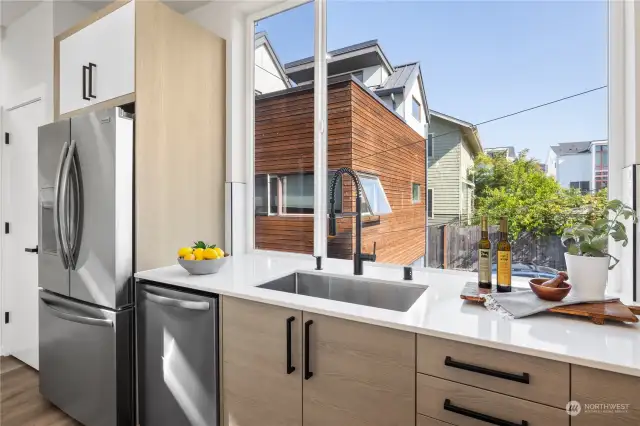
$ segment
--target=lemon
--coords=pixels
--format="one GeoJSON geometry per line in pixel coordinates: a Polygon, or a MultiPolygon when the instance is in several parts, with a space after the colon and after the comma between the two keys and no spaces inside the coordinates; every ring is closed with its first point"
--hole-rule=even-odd
{"type": "Polygon", "coordinates": [[[217,252],[218,258],[220,258],[224,257],[224,253],[222,249],[218,247],[214,248],[216,249],[212,249],[215,250],[217,252]]]}
{"type": "Polygon", "coordinates": [[[190,247],[183,247],[178,250],[178,256],[184,258],[188,255],[192,254],[193,253],[193,249],[190,247]]]}
{"type": "Polygon", "coordinates": [[[203,256],[204,254],[204,259],[217,259],[219,256],[215,248],[206,248],[204,251],[203,256]]]}
{"type": "Polygon", "coordinates": [[[194,256],[195,256],[195,260],[203,260],[204,256],[204,249],[200,248],[196,248],[193,252],[194,256]]]}
{"type": "Polygon", "coordinates": [[[187,254],[182,258],[185,260],[195,260],[195,255],[193,254],[187,254]]]}

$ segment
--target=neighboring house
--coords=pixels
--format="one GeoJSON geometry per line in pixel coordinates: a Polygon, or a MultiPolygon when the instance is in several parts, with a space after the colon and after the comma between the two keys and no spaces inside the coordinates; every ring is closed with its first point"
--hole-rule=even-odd
{"type": "Polygon", "coordinates": [[[438,225],[458,221],[468,221],[474,214],[473,207],[475,184],[470,178],[470,171],[474,164],[474,158],[483,151],[481,143],[476,127],[472,124],[454,117],[431,110],[430,131],[433,135],[432,142],[428,148],[429,165],[428,170],[428,225],[438,225]]]}
{"type": "Polygon", "coordinates": [[[592,141],[561,143],[550,148],[546,163],[546,172],[549,176],[553,176],[562,187],[579,189],[584,193],[600,190],[608,186],[608,141],[604,140],[592,141]]]}
{"type": "MultiPolygon", "coordinates": [[[[350,167],[359,174],[364,190],[363,251],[372,252],[373,244],[377,242],[377,262],[410,264],[422,259],[425,253],[426,197],[425,190],[425,142],[415,144],[423,137],[415,131],[381,99],[355,77],[348,74],[328,79],[328,179],[333,177],[333,171],[341,167],[350,167]]],[[[313,85],[303,85],[281,91],[256,96],[255,157],[255,248],[313,254],[313,192],[314,142],[313,85]]],[[[354,250],[354,217],[338,218],[338,236],[328,238],[328,257],[350,259],[354,250]]],[[[338,186],[336,197],[338,212],[355,212],[355,199],[351,178],[344,178],[338,186]]]]}
{"type": "Polygon", "coordinates": [[[517,155],[514,146],[510,146],[506,147],[485,148],[484,153],[492,157],[495,157],[499,155],[503,156],[511,161],[515,161],[517,155]]]}
{"type": "Polygon", "coordinates": [[[292,87],[286,74],[278,57],[269,40],[266,32],[259,32],[255,34],[255,56],[254,89],[257,95],[286,89],[292,87]]]}
{"type": "MultiPolygon", "coordinates": [[[[351,74],[369,88],[395,112],[403,118],[408,125],[421,135],[426,138],[429,115],[429,110],[419,63],[416,62],[397,66],[392,66],[376,39],[328,52],[329,57],[327,65],[329,77],[351,74]]],[[[298,86],[312,83],[314,78],[314,57],[310,57],[285,64],[285,69],[288,77],[298,86]]]]}

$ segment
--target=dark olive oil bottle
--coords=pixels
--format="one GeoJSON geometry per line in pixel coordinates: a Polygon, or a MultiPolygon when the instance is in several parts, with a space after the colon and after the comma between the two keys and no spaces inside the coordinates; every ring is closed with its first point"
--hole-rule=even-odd
{"type": "Polygon", "coordinates": [[[500,236],[497,245],[497,292],[511,292],[511,280],[512,276],[511,265],[512,262],[511,257],[511,247],[508,238],[508,231],[507,218],[503,216],[500,221],[500,236]]]}
{"type": "Polygon", "coordinates": [[[478,243],[478,287],[485,289],[491,289],[492,285],[491,278],[492,280],[492,272],[491,243],[489,239],[488,226],[488,221],[486,216],[482,216],[481,221],[481,238],[478,243]]]}

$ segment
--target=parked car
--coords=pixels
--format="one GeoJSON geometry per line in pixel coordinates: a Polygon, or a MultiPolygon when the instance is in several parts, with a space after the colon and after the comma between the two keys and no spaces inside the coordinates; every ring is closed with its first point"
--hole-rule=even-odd
{"type": "MultiPolygon", "coordinates": [[[[531,278],[553,278],[557,275],[558,271],[552,268],[531,263],[513,263],[512,266],[512,276],[524,277],[531,278]]],[[[495,273],[497,268],[495,263],[492,268],[493,273],[495,273]]]]}

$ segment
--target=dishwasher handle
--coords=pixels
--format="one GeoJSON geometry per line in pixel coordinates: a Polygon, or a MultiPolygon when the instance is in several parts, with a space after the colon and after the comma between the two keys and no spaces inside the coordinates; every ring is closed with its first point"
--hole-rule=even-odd
{"type": "Polygon", "coordinates": [[[54,307],[49,303],[41,299],[45,305],[53,315],[61,319],[81,324],[94,326],[113,327],[113,322],[109,319],[102,319],[83,316],[76,315],[65,312],[54,307]]]}
{"type": "Polygon", "coordinates": [[[194,301],[182,300],[159,295],[154,293],[147,290],[144,290],[147,297],[150,301],[160,305],[190,310],[201,311],[208,311],[210,308],[210,303],[205,301],[194,301]]]}

